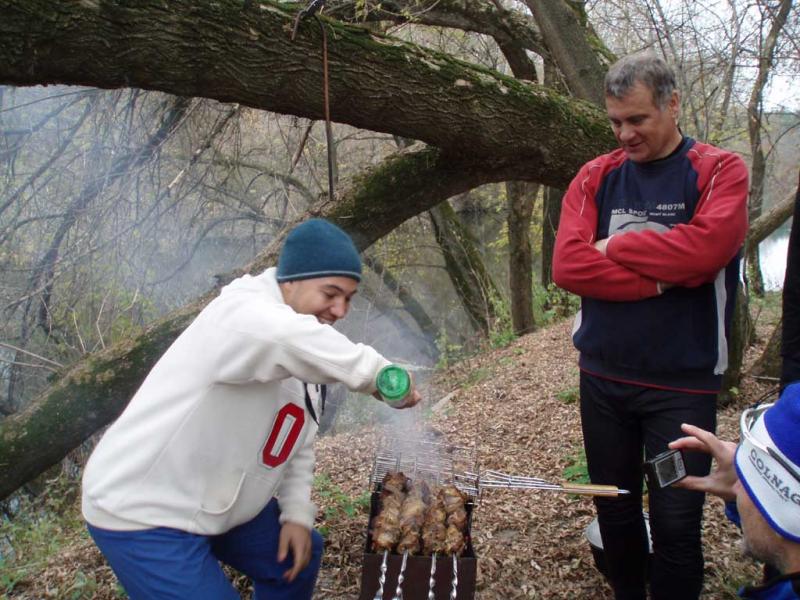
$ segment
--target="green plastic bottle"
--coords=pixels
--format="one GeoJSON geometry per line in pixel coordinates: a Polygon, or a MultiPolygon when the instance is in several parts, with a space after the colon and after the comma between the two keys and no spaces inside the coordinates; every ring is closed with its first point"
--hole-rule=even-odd
{"type": "Polygon", "coordinates": [[[391,364],[381,369],[378,374],[376,381],[376,385],[379,393],[386,403],[391,404],[399,403],[408,393],[411,387],[411,381],[410,376],[407,370],[397,365],[391,364]]]}

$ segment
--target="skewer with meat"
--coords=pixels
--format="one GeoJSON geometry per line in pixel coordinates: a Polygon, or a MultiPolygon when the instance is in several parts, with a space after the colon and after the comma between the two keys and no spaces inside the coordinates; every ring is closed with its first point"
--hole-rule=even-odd
{"type": "Polygon", "coordinates": [[[400,514],[405,494],[407,479],[402,472],[389,472],[384,476],[380,498],[380,509],[378,514],[373,520],[372,526],[373,530],[373,550],[378,551],[392,551],[400,539],[400,514]]]}
{"type": "Polygon", "coordinates": [[[425,554],[442,554],[445,550],[445,545],[447,529],[446,520],[447,516],[443,499],[441,493],[432,494],[431,499],[422,528],[422,541],[425,554]]]}
{"type": "Polygon", "coordinates": [[[408,481],[408,478],[400,471],[388,471],[384,476],[381,484],[382,494],[404,495],[408,481]]]}
{"type": "Polygon", "coordinates": [[[448,554],[458,555],[463,551],[466,544],[465,536],[467,521],[467,515],[465,505],[466,495],[453,485],[448,485],[441,488],[440,493],[446,514],[446,522],[447,526],[444,544],[445,552],[448,554]]]}
{"type": "Polygon", "coordinates": [[[420,533],[424,523],[427,506],[426,500],[430,493],[427,484],[423,481],[419,483],[408,483],[408,492],[403,502],[400,513],[400,525],[401,539],[397,546],[397,552],[415,555],[420,551],[420,533]]]}

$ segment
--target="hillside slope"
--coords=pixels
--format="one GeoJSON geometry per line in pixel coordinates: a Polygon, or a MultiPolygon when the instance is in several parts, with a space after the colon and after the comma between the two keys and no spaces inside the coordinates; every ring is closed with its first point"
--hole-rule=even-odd
{"type": "MultiPolygon", "coordinates": [[[[521,338],[503,349],[487,352],[437,375],[429,392],[431,402],[446,396],[447,400],[426,418],[394,422],[380,430],[372,429],[320,439],[318,447],[318,471],[326,473],[334,486],[353,498],[366,490],[378,435],[414,434],[414,426],[438,432],[447,443],[472,447],[477,441],[480,470],[493,469],[513,474],[533,476],[563,482],[565,469],[582,460],[582,451],[577,391],[578,381],[577,354],[570,342],[571,323],[566,321],[521,338]]],[[[486,489],[474,513],[473,532],[479,567],[477,597],[485,600],[527,598],[610,598],[610,589],[596,569],[583,531],[594,517],[591,499],[550,492],[486,489]]],[[[713,498],[706,502],[705,542],[706,566],[706,598],[732,598],[738,585],[756,580],[759,570],[739,553],[739,531],[725,519],[722,502],[713,498]]],[[[350,519],[340,512],[323,523],[329,530],[328,549],[316,597],[329,599],[357,597],[368,513],[363,509],[350,519]]],[[[738,440],[738,406],[719,411],[720,436],[738,440]]],[[[321,504],[331,506],[331,498],[319,498],[321,504]]]]}
{"type": "MultiPolygon", "coordinates": [[[[581,438],[577,399],[577,355],[570,342],[570,323],[565,321],[521,338],[506,347],[464,361],[436,375],[426,386],[426,405],[412,411],[401,411],[388,423],[321,437],[317,444],[317,480],[314,496],[321,508],[319,526],[326,534],[326,548],[315,599],[357,598],[368,516],[365,500],[377,442],[383,434],[413,436],[423,433],[445,443],[476,448],[478,467],[563,482],[565,469],[581,461],[581,438]]],[[[583,531],[594,517],[591,499],[548,492],[491,489],[484,492],[474,513],[473,534],[479,568],[477,597],[484,600],[534,598],[600,599],[610,597],[610,590],[596,569],[583,531]]],[[[52,552],[46,560],[2,575],[18,579],[8,598],[121,598],[112,574],[78,522],[77,501],[73,500],[71,519],[74,530],[58,533],[70,541],[52,552]]],[[[725,519],[720,501],[712,498],[705,504],[706,598],[733,598],[737,586],[757,579],[758,567],[739,554],[739,531],[725,519]]],[[[750,379],[743,386],[741,403],[720,411],[719,432],[723,438],[738,439],[738,415],[742,406],[764,391],[750,379]]],[[[246,590],[246,581],[237,581],[246,590]]]]}

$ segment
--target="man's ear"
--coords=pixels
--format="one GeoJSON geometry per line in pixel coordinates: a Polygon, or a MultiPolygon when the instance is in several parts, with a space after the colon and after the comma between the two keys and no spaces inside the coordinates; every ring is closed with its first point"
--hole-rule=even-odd
{"type": "Polygon", "coordinates": [[[293,285],[294,281],[289,281],[287,282],[281,282],[278,284],[283,297],[285,303],[289,304],[292,295],[293,285]]]}
{"type": "Polygon", "coordinates": [[[668,105],[668,109],[673,119],[677,122],[679,118],[680,108],[680,96],[678,91],[674,90],[670,98],[668,105]]]}

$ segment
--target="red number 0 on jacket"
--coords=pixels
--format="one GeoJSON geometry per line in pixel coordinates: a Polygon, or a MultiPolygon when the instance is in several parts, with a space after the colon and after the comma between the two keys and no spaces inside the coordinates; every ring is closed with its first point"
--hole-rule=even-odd
{"type": "Polygon", "coordinates": [[[287,404],[281,408],[276,417],[270,434],[262,450],[262,461],[264,465],[274,468],[286,461],[294,446],[304,425],[305,419],[305,411],[300,407],[294,404],[287,404]],[[285,431],[288,426],[288,432],[285,431]]]}

